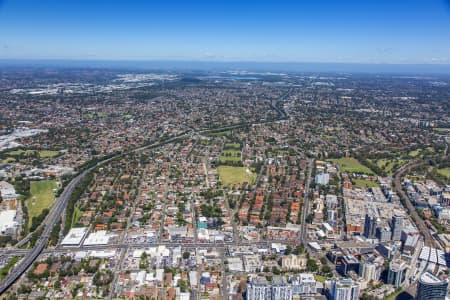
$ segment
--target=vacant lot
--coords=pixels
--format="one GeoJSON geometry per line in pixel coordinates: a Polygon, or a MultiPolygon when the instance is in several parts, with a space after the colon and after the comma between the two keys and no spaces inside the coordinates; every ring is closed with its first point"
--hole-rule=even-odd
{"type": "Polygon", "coordinates": [[[28,226],[30,226],[32,218],[41,214],[42,211],[46,208],[50,208],[54,202],[55,198],[53,190],[57,188],[55,180],[46,180],[44,181],[34,181],[30,183],[30,191],[31,195],[26,201],[28,211],[29,221],[28,226]]]}
{"type": "Polygon", "coordinates": [[[339,165],[342,172],[353,173],[358,173],[362,174],[375,175],[373,171],[367,167],[363,165],[357,160],[354,158],[342,158],[338,159],[331,159],[332,162],[339,165]]]}
{"type": "Polygon", "coordinates": [[[222,183],[227,186],[246,182],[252,184],[254,183],[256,178],[256,174],[255,174],[245,167],[220,166],[218,169],[219,177],[222,183]]]}

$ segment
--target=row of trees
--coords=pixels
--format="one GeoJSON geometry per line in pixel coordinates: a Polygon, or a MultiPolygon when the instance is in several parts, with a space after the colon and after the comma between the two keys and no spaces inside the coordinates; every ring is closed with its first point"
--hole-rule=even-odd
{"type": "Polygon", "coordinates": [[[70,229],[72,224],[72,220],[75,208],[75,205],[77,201],[81,196],[90,183],[93,179],[93,171],[91,171],[83,178],[81,180],[75,187],[69,199],[66,209],[66,215],[64,225],[64,231],[63,229],[64,234],[67,234],[70,229]]]}

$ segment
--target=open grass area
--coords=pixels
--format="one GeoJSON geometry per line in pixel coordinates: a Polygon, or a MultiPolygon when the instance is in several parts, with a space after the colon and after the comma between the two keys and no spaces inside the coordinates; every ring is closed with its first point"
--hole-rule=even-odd
{"type": "Polygon", "coordinates": [[[323,134],[320,136],[327,140],[332,141],[337,141],[338,139],[336,136],[332,135],[323,134]]]}
{"type": "Polygon", "coordinates": [[[134,116],[130,114],[126,114],[122,116],[123,119],[128,120],[132,119],[133,117],[134,116]]]}
{"type": "Polygon", "coordinates": [[[16,150],[8,152],[7,155],[14,157],[23,156],[28,156],[35,155],[37,152],[39,156],[41,158],[50,158],[55,157],[59,155],[59,151],[45,150],[35,150],[29,149],[25,150],[19,149],[20,150],[16,150]]]}
{"type": "Polygon", "coordinates": [[[50,158],[55,157],[59,155],[59,151],[45,150],[39,150],[41,151],[37,151],[39,152],[39,156],[42,158],[50,158]]]}
{"type": "Polygon", "coordinates": [[[407,160],[401,159],[380,159],[376,161],[376,165],[388,174],[392,174],[393,171],[403,165],[407,163],[407,160]]]}
{"type": "Polygon", "coordinates": [[[420,150],[418,149],[411,151],[407,154],[411,157],[416,157],[420,154],[420,150]]]}
{"type": "Polygon", "coordinates": [[[15,265],[19,260],[19,258],[18,256],[14,256],[4,267],[0,269],[0,280],[1,280],[8,275],[10,271],[15,265]]]}
{"type": "Polygon", "coordinates": [[[450,128],[433,128],[433,130],[440,132],[450,132],[450,128]]]}
{"type": "Polygon", "coordinates": [[[28,226],[31,226],[31,221],[33,217],[40,215],[42,211],[46,208],[50,208],[54,202],[55,198],[53,190],[57,188],[55,180],[46,180],[44,181],[34,181],[30,183],[30,191],[31,195],[26,201],[28,212],[28,220],[29,218],[28,226]]]}
{"type": "Polygon", "coordinates": [[[228,136],[231,135],[231,130],[225,130],[223,131],[210,132],[206,135],[218,137],[224,136],[228,136]]]}
{"type": "Polygon", "coordinates": [[[397,298],[403,291],[404,290],[400,288],[396,290],[396,291],[389,295],[383,298],[383,300],[393,300],[397,299],[397,298]]]}
{"type": "Polygon", "coordinates": [[[19,150],[15,150],[13,151],[7,152],[7,155],[12,156],[28,155],[32,155],[35,151],[36,150],[27,150],[17,149],[19,150]]]}
{"type": "Polygon", "coordinates": [[[438,169],[437,172],[442,175],[448,178],[450,178],[450,168],[445,168],[443,169],[438,169]]]}
{"type": "Polygon", "coordinates": [[[331,159],[332,162],[339,165],[342,172],[353,173],[357,173],[371,175],[375,175],[375,174],[372,170],[367,167],[363,165],[357,160],[354,158],[341,158],[339,159],[331,159]]]}
{"type": "Polygon", "coordinates": [[[78,222],[81,218],[83,214],[83,213],[78,207],[77,205],[74,210],[74,212],[72,218],[71,227],[74,227],[78,222]]]}
{"type": "Polygon", "coordinates": [[[256,179],[256,174],[250,171],[248,168],[244,167],[222,166],[218,167],[219,178],[224,185],[229,186],[234,184],[247,182],[252,185],[256,179]]]}
{"type": "Polygon", "coordinates": [[[314,275],[314,279],[318,282],[323,283],[325,282],[327,278],[323,276],[315,274],[314,275]]]}
{"type": "Polygon", "coordinates": [[[409,152],[408,155],[409,156],[415,158],[421,156],[419,157],[423,157],[425,153],[426,154],[433,154],[435,151],[433,147],[426,147],[428,148],[421,149],[417,149],[409,152]]]}
{"type": "Polygon", "coordinates": [[[103,112],[93,112],[89,113],[83,113],[82,116],[83,118],[87,118],[91,119],[96,117],[99,118],[104,118],[109,116],[109,113],[103,112]]]}
{"type": "Polygon", "coordinates": [[[362,179],[353,179],[354,185],[355,188],[359,188],[364,189],[374,187],[379,187],[379,184],[376,182],[370,180],[362,179]]]}
{"type": "Polygon", "coordinates": [[[237,143],[227,143],[224,145],[224,149],[227,150],[235,150],[240,151],[241,149],[241,145],[237,143]]]}
{"type": "Polygon", "coordinates": [[[1,162],[6,163],[12,163],[16,162],[16,159],[12,157],[8,157],[1,162]]]}

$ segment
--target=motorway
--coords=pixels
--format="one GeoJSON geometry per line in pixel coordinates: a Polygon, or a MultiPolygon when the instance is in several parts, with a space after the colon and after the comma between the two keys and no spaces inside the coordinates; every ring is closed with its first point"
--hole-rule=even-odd
{"type": "MultiPolygon", "coordinates": [[[[44,226],[44,230],[33,248],[14,268],[9,275],[0,282],[0,296],[26,271],[46,247],[50,234],[54,226],[62,216],[64,211],[67,206],[70,197],[74,189],[81,180],[90,172],[95,168],[117,158],[127,154],[144,150],[148,148],[155,148],[177,140],[185,138],[190,135],[184,133],[180,135],[162,142],[144,146],[130,151],[123,154],[119,154],[115,156],[99,162],[94,166],[84,171],[75,177],[66,187],[55,204],[51,209],[48,215],[41,226],[44,226]]],[[[20,253],[18,249],[10,250],[16,253],[20,253]]],[[[25,244],[21,240],[18,245],[25,244]]],[[[28,235],[24,240],[28,241],[29,237],[28,235]]]]}
{"type": "Polygon", "coordinates": [[[42,234],[36,243],[35,247],[26,255],[5,279],[0,282],[0,295],[4,293],[31,265],[37,258],[47,245],[47,242],[54,225],[57,223],[63,212],[75,187],[87,173],[91,171],[90,169],[84,171],[73,179],[67,186],[61,195],[57,203],[52,208],[47,219],[47,224],[44,224],[44,229],[42,234]]]}
{"type": "Polygon", "coordinates": [[[309,158],[308,173],[306,180],[305,189],[304,199],[305,201],[303,206],[303,210],[301,218],[301,225],[300,242],[304,244],[306,246],[307,239],[306,236],[306,218],[309,212],[309,208],[310,204],[309,205],[310,196],[309,198],[310,187],[310,183],[311,179],[312,171],[314,167],[314,160],[309,158]]]}
{"type": "Polygon", "coordinates": [[[425,163],[422,161],[413,161],[399,168],[396,172],[394,178],[394,186],[396,191],[401,197],[403,199],[402,203],[408,211],[411,217],[421,233],[424,237],[426,246],[432,247],[436,246],[436,243],[424,221],[419,215],[416,210],[414,206],[411,202],[408,196],[405,192],[402,187],[401,181],[404,175],[408,172],[413,168],[417,167],[425,163]]]}
{"type": "MultiPolygon", "coordinates": [[[[135,153],[150,148],[155,148],[186,138],[195,134],[207,133],[212,131],[216,131],[239,128],[251,125],[250,123],[243,123],[241,124],[226,126],[221,128],[200,130],[186,131],[177,136],[173,137],[161,142],[143,146],[117,155],[103,160],[99,162],[94,166],[84,171],[78,175],[67,185],[55,204],[52,207],[48,215],[43,222],[41,226],[44,226],[42,234],[33,248],[25,256],[0,283],[0,296],[27,270],[43,251],[46,247],[50,234],[54,226],[62,216],[72,193],[77,184],[90,172],[95,168],[108,162],[115,159],[131,153],[135,153]]],[[[282,120],[287,118],[286,113],[277,107],[278,106],[271,101],[270,105],[278,114],[278,118],[274,120],[262,122],[263,123],[267,123],[282,120]]],[[[28,235],[24,240],[19,242],[18,245],[22,245],[27,243],[30,237],[28,235]]],[[[20,250],[17,249],[11,250],[18,254],[20,250]]],[[[283,100],[287,94],[285,94],[279,100],[283,100]]],[[[78,250],[83,250],[81,246],[78,250]]],[[[214,243],[213,246],[218,247],[214,243]]],[[[185,246],[187,244],[181,244],[185,246]]]]}

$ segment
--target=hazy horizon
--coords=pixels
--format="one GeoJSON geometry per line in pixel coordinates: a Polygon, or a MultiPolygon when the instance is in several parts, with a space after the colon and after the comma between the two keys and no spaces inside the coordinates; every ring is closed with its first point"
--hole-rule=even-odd
{"type": "Polygon", "coordinates": [[[0,59],[0,66],[9,67],[42,67],[65,68],[94,68],[139,70],[184,71],[244,71],[267,72],[303,72],[312,73],[316,72],[343,73],[378,73],[401,74],[450,74],[450,64],[382,64],[327,62],[274,62],[252,61],[219,61],[197,60],[123,60],[73,59],[69,60],[51,59],[0,59]]]}
{"type": "Polygon", "coordinates": [[[446,0],[376,1],[286,1],[282,3],[275,1],[150,1],[60,1],[52,0],[34,1],[26,0],[20,1],[0,0],[0,59],[115,60],[127,60],[200,61],[223,62],[237,61],[275,63],[291,63],[412,64],[450,64],[450,2],[446,0]]]}

